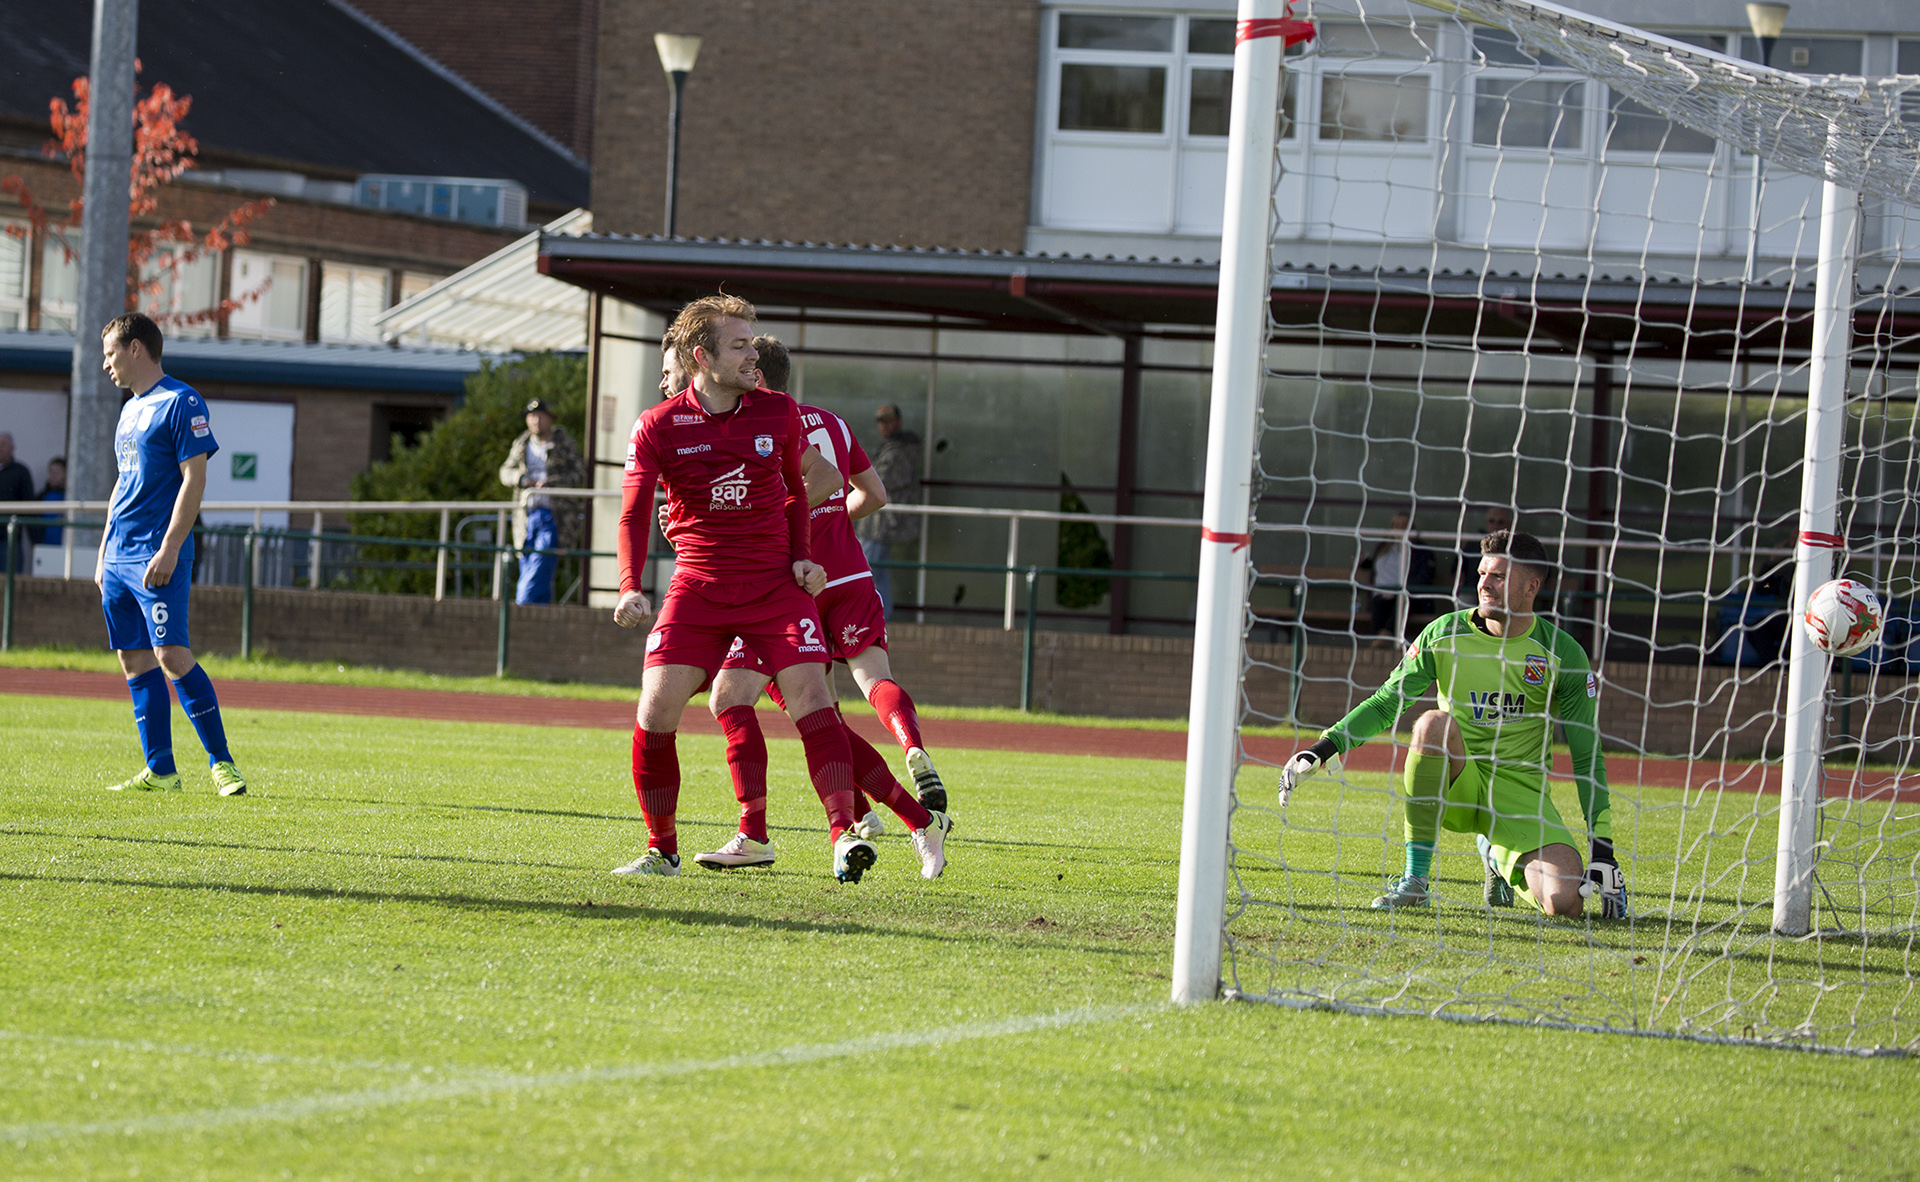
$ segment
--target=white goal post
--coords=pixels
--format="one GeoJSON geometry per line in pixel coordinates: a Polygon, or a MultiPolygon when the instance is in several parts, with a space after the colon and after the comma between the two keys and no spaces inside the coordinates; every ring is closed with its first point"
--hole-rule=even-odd
{"type": "Polygon", "coordinates": [[[1920,908],[1915,729],[1920,647],[1835,663],[1792,624],[1810,594],[1849,561],[1920,601],[1920,525],[1903,505],[1920,495],[1920,315],[1904,288],[1920,244],[1920,77],[1805,76],[1741,60],[1730,38],[1649,34],[1540,0],[1320,0],[1321,39],[1294,59],[1287,0],[1239,2],[1197,601],[1172,994],[1182,1004],[1220,997],[1224,969],[1255,964],[1265,984],[1228,983],[1227,995],[1308,1005],[1846,1049],[1920,1047],[1910,994],[1920,908]],[[1398,773],[1344,773],[1297,818],[1273,808],[1274,746],[1250,757],[1244,721],[1296,725],[1300,748],[1344,711],[1308,699],[1358,703],[1390,668],[1368,649],[1406,645],[1409,603],[1451,610],[1451,586],[1414,588],[1407,530],[1379,516],[1403,504],[1455,558],[1478,540],[1474,506],[1517,506],[1563,567],[1548,616],[1582,634],[1604,693],[1641,711],[1631,732],[1599,727],[1615,763],[1614,824],[1637,906],[1630,925],[1523,923],[1437,889],[1478,872],[1471,855],[1443,849],[1433,908],[1421,920],[1370,912],[1354,865],[1390,865],[1398,850],[1398,773]],[[1369,598],[1398,600],[1379,639],[1353,641],[1369,598]],[[1824,784],[1833,742],[1851,735],[1856,754],[1845,784],[1824,784]],[[1638,775],[1662,758],[1684,779],[1677,793],[1638,775]],[[1645,653],[1645,676],[1622,674],[1608,643],[1645,653]],[[1733,187],[1763,188],[1745,225],[1733,187]],[[1350,654],[1330,673],[1318,637],[1350,654]],[[1778,636],[1785,668],[1769,673],[1767,637],[1778,636]],[[1859,944],[1853,955],[1821,950],[1828,937],[1859,944]],[[1367,586],[1374,555],[1393,573],[1367,586]],[[1792,575],[1777,607],[1762,593],[1792,575]],[[1764,698],[1761,724],[1736,717],[1764,698]]]}

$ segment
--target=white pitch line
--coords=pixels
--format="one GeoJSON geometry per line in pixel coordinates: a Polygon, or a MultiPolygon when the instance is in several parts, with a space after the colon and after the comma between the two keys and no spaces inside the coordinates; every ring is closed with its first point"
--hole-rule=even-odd
{"type": "Polygon", "coordinates": [[[680,1077],[746,1068],[800,1065],[883,1052],[1009,1036],[1119,1020],[1164,1009],[1164,1004],[1079,1009],[875,1036],[823,1044],[805,1044],[776,1050],[716,1058],[619,1065],[537,1074],[475,1074],[434,1081],[316,1095],[255,1105],[227,1107],[128,1119],[87,1122],[40,1122],[0,1127],[0,1144],[23,1146],[31,1142],[91,1136],[203,1131],[253,1123],[293,1121],[315,1116],[503,1092],[554,1089],[611,1082],[680,1077]]]}

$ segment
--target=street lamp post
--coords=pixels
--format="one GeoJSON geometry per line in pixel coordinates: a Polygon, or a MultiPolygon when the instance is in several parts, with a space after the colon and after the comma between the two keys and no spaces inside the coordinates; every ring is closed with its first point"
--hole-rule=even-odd
{"type": "MultiPolygon", "coordinates": [[[[1790,9],[1788,3],[1754,3],[1746,4],[1751,29],[1761,48],[1761,64],[1770,68],[1770,59],[1790,9]]],[[[1744,280],[1749,285],[1756,279],[1762,183],[1764,164],[1763,158],[1755,152],[1750,201],[1749,243],[1744,280]]]]}
{"type": "Polygon", "coordinates": [[[671,95],[668,162],[665,192],[664,235],[670,238],[675,235],[678,168],[681,119],[681,102],[687,77],[694,67],[701,44],[701,37],[689,35],[658,33],[654,38],[661,64],[669,79],[671,95]]]}

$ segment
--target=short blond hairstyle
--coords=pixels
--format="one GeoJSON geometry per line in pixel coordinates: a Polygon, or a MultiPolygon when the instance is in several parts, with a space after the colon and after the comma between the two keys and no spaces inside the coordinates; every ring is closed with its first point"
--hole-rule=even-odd
{"type": "Polygon", "coordinates": [[[718,322],[728,318],[740,319],[752,325],[757,318],[757,312],[753,305],[740,297],[718,294],[693,301],[682,308],[667,333],[673,342],[675,353],[685,371],[692,375],[698,368],[694,350],[704,347],[710,354],[718,348],[718,322]]]}

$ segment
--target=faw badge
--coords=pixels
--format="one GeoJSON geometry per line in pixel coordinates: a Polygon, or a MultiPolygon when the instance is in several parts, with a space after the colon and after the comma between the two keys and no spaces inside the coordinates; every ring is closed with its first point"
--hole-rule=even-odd
{"type": "Polygon", "coordinates": [[[770,434],[755,435],[754,442],[754,448],[757,454],[762,457],[770,456],[774,449],[774,440],[770,434]]]}

